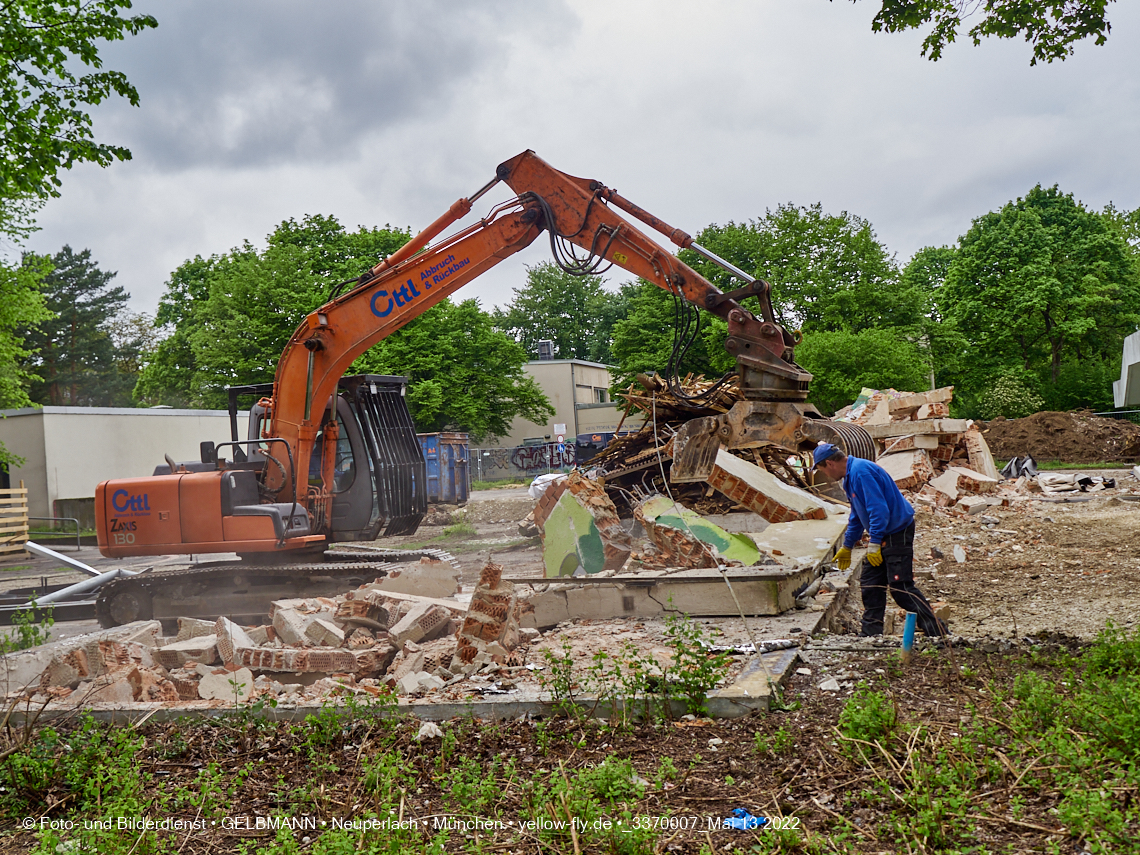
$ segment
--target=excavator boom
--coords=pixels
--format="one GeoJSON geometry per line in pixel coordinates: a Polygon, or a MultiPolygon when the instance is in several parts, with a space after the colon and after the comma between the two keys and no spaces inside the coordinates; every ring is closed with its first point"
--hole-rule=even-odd
{"type": "MultiPolygon", "coordinates": [[[[557,264],[571,273],[590,274],[615,265],[728,321],[727,349],[736,356],[745,396],[780,409],[779,424],[799,424],[810,375],[794,363],[794,338],[773,319],[767,283],[748,280],[741,289],[726,295],[634,224],[635,220],[665,235],[675,246],[690,247],[746,280],[750,278],[695,243],[689,235],[640,208],[600,182],[566,175],[528,150],[499,165],[494,178],[470,198],[460,199],[442,216],[398,251],[362,275],[353,287],[311,312],[295,330],[279,359],[271,394],[259,403],[260,418],[245,451],[236,450],[231,464],[204,448],[202,467],[169,467],[178,483],[164,474],[99,485],[100,545],[105,555],[238,551],[244,553],[311,550],[339,539],[333,511],[338,494],[336,464],[345,442],[355,441],[352,413],[344,411],[342,377],[357,357],[495,265],[532,243],[545,231],[557,264]],[[471,211],[474,202],[501,181],[516,195],[472,224],[445,238],[439,236],[471,211]],[[145,495],[174,508],[131,520],[141,530],[118,542],[112,535],[123,520],[120,505],[145,495]],[[744,308],[738,300],[752,295],[761,298],[760,318],[744,308]],[[261,464],[248,464],[246,451],[261,464]]],[[[374,530],[360,525],[352,539],[374,530]]]]}

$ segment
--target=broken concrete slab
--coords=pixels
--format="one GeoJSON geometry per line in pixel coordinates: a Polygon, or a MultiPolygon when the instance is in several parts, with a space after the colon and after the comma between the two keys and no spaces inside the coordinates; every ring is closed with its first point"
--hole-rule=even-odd
{"type": "Polygon", "coordinates": [[[949,466],[944,473],[928,482],[931,487],[956,501],[963,494],[972,493],[976,494],[991,493],[997,491],[998,481],[967,468],[958,466],[949,466]]]}
{"type": "Polygon", "coordinates": [[[908,394],[889,400],[889,409],[892,414],[904,415],[911,411],[917,411],[921,407],[933,404],[949,404],[953,398],[953,385],[925,392],[908,394]]]}
{"type": "Polygon", "coordinates": [[[941,418],[921,421],[898,421],[883,425],[873,425],[864,427],[874,439],[880,439],[920,434],[934,435],[941,434],[959,434],[965,432],[968,427],[968,420],[960,419],[941,418]]]}
{"type": "Polygon", "coordinates": [[[442,679],[424,671],[407,673],[396,682],[400,694],[408,695],[426,693],[443,687],[445,683],[442,679]]]}
{"type": "Polygon", "coordinates": [[[804,519],[824,519],[833,505],[803,490],[786,484],[767,471],[722,449],[717,454],[708,483],[726,496],[758,514],[769,522],[776,523],[804,519]]]}
{"type": "Polygon", "coordinates": [[[754,565],[764,557],[749,535],[728,532],[692,511],[658,494],[647,499],[634,508],[634,518],[644,526],[647,536],[659,551],[653,562],[664,567],[678,568],[714,567],[726,561],[738,561],[745,565],[754,565]]]}
{"type": "Polygon", "coordinates": [[[565,482],[566,486],[543,526],[543,557],[547,577],[571,576],[581,567],[589,574],[616,570],[623,566],[631,551],[631,537],[623,527],[615,507],[600,483],[571,471],[565,482]]]}
{"type": "Polygon", "coordinates": [[[1000,500],[978,496],[966,496],[959,499],[957,503],[954,507],[968,515],[972,515],[981,514],[996,502],[1000,504],[1000,500]]]}
{"type": "Polygon", "coordinates": [[[753,536],[757,546],[766,551],[773,560],[787,568],[816,568],[821,563],[831,557],[846,528],[849,511],[839,506],[831,506],[835,510],[824,520],[806,520],[774,524],[761,533],[753,536]]]}
{"type": "Polygon", "coordinates": [[[915,449],[921,449],[931,452],[939,447],[939,437],[935,435],[916,434],[884,440],[883,455],[915,449]]]}
{"type": "Polygon", "coordinates": [[[795,607],[794,592],[814,578],[815,570],[810,568],[794,569],[775,567],[733,568],[724,571],[731,583],[731,591],[719,570],[698,568],[655,577],[622,576],[599,579],[553,581],[542,591],[525,592],[520,601],[520,627],[546,630],[568,620],[602,620],[621,617],[652,618],[677,610],[695,617],[738,616],[742,607],[747,616],[778,615],[795,607]]]}
{"type": "Polygon", "coordinates": [[[210,665],[218,660],[217,645],[217,638],[215,634],[200,636],[192,636],[182,641],[177,641],[155,650],[153,654],[155,661],[164,667],[173,670],[190,661],[210,665]]]}
{"type": "Polygon", "coordinates": [[[164,670],[154,670],[147,668],[136,667],[127,673],[126,679],[132,690],[133,698],[136,701],[166,703],[179,703],[180,697],[177,689],[164,670]]]}
{"type": "Polygon", "coordinates": [[[305,639],[318,646],[329,647],[342,647],[346,638],[344,632],[340,627],[329,621],[321,618],[314,618],[305,628],[305,639]]]}
{"type": "Polygon", "coordinates": [[[454,617],[460,617],[466,613],[466,605],[454,599],[436,598],[389,591],[385,592],[377,589],[374,583],[367,583],[356,590],[343,595],[346,601],[363,598],[372,600],[380,605],[388,611],[390,615],[403,616],[414,604],[423,603],[439,606],[445,609],[454,617]]]}
{"type": "Polygon", "coordinates": [[[215,625],[218,653],[223,662],[232,663],[236,661],[236,651],[256,647],[254,643],[242,627],[225,617],[219,617],[215,625]]]}
{"type": "Polygon", "coordinates": [[[292,609],[278,608],[273,611],[273,627],[276,635],[285,645],[303,645],[305,637],[305,631],[307,623],[301,614],[292,609]]]}
{"type": "Polygon", "coordinates": [[[113,675],[104,675],[89,682],[80,683],[73,694],[74,699],[83,704],[92,703],[106,704],[122,707],[130,705],[135,700],[134,689],[121,673],[113,675]]]}
{"type": "MultiPolygon", "coordinates": [[[[13,660],[26,665],[39,660],[50,647],[50,655],[39,676],[39,684],[44,687],[63,686],[74,688],[81,682],[138,665],[149,666],[154,664],[152,650],[156,647],[161,628],[159,621],[144,621],[43,646],[35,651],[25,651],[33,656],[23,660],[13,660]]],[[[10,686],[15,682],[9,674],[7,681],[10,686]]]]}
{"type": "Polygon", "coordinates": [[[398,569],[393,569],[373,584],[373,589],[385,592],[394,592],[433,597],[452,597],[461,589],[460,569],[450,563],[424,556],[419,563],[402,566],[398,569]]]}
{"type": "Polygon", "coordinates": [[[418,643],[436,638],[445,631],[451,613],[442,607],[426,603],[417,603],[394,625],[388,629],[389,638],[399,647],[409,641],[418,643]]]}
{"type": "Polygon", "coordinates": [[[899,490],[916,490],[935,476],[935,471],[929,455],[922,449],[914,449],[907,451],[898,451],[880,456],[876,462],[891,476],[899,490]]]}
{"type": "Polygon", "coordinates": [[[215,700],[228,701],[232,703],[242,703],[248,700],[254,690],[254,678],[252,672],[246,668],[241,668],[234,672],[223,671],[219,673],[211,673],[202,677],[198,684],[199,697],[205,700],[215,700]]]}
{"type": "Polygon", "coordinates": [[[723,514],[709,514],[703,515],[704,519],[730,533],[758,533],[763,531],[771,524],[755,512],[734,512],[723,514]]]}
{"type": "Polygon", "coordinates": [[[178,632],[175,640],[178,642],[186,641],[192,638],[212,635],[216,635],[215,628],[215,621],[203,620],[195,618],[180,617],[178,620],[178,632]]]}
{"type": "Polygon", "coordinates": [[[996,466],[989,446],[979,428],[975,425],[965,432],[964,437],[970,468],[996,481],[1003,480],[996,466]]]}

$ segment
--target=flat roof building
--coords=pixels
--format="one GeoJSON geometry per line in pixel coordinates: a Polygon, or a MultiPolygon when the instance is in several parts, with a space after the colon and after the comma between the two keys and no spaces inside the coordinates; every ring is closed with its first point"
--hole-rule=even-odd
{"type": "MultiPolygon", "coordinates": [[[[211,440],[218,443],[230,440],[230,429],[227,411],[156,408],[44,407],[0,411],[0,439],[11,454],[24,459],[23,464],[11,466],[7,477],[14,486],[22,480],[28,490],[29,515],[37,517],[52,517],[55,501],[70,499],[93,499],[98,482],[114,478],[150,476],[168,453],[177,462],[200,459],[200,441],[211,440]]],[[[245,437],[246,413],[239,414],[239,435],[245,437]]]]}

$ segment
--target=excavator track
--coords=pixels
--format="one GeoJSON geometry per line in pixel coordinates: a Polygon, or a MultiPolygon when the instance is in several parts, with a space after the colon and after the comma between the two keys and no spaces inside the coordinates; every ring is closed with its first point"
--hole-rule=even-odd
{"type": "Polygon", "coordinates": [[[246,624],[267,620],[271,601],[298,597],[331,596],[348,591],[425,557],[448,563],[458,570],[458,562],[447,551],[436,549],[388,550],[356,546],[325,553],[325,561],[280,565],[262,564],[243,561],[222,561],[157,572],[146,571],[132,576],[117,578],[103,587],[96,602],[95,614],[101,625],[108,628],[140,620],[157,619],[171,624],[179,617],[210,619],[225,616],[246,624]]]}

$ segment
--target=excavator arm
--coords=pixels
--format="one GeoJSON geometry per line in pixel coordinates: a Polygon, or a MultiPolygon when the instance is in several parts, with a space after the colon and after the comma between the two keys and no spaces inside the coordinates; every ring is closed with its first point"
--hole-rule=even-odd
{"type": "MultiPolygon", "coordinates": [[[[293,450],[294,465],[275,467],[275,473],[307,472],[326,407],[341,377],[359,355],[507,257],[526,247],[546,230],[558,263],[570,272],[591,273],[612,263],[729,321],[728,349],[737,357],[746,393],[759,399],[804,400],[810,375],[793,363],[793,338],[773,320],[765,282],[755,281],[695,244],[690,236],[648,214],[599,182],[573,177],[552,168],[529,150],[498,166],[496,178],[469,199],[461,199],[441,218],[359,279],[355,286],[308,315],[287,343],[276,371],[268,434],[280,438],[293,450]],[[621,211],[668,236],[677,246],[692,247],[744,279],[747,287],[727,295],[641,231],[621,211]],[[473,203],[501,180],[517,194],[514,199],[493,209],[485,218],[429,247],[432,240],[470,211],[473,203]],[[760,319],[740,305],[737,298],[758,295],[764,308],[760,319]]],[[[304,501],[317,520],[328,520],[329,473],[324,473],[324,487],[311,489],[304,501]]],[[[284,455],[279,446],[270,446],[269,455],[284,455]]],[[[288,474],[280,486],[289,494],[288,474]]],[[[325,442],[335,438],[335,431],[326,431],[325,442]]]]}

